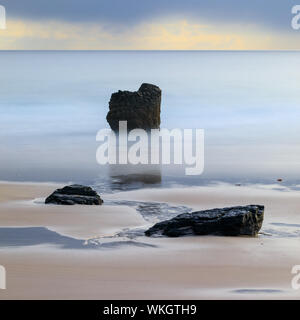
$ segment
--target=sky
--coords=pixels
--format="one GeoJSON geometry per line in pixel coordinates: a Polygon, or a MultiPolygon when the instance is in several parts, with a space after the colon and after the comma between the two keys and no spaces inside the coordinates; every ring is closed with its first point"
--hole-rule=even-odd
{"type": "MultiPolygon", "coordinates": [[[[0,45],[0,50],[296,50],[300,49],[300,30],[294,30],[290,24],[295,14],[291,14],[293,6],[300,4],[300,0],[150,0],[11,0],[0,0],[0,4],[6,9],[6,29],[0,29],[0,45]]],[[[3,15],[0,9],[0,28],[3,21],[3,15]]]]}

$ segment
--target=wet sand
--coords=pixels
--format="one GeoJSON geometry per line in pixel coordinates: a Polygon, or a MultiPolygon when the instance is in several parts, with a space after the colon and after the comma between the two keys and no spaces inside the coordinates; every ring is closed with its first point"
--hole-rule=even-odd
{"type": "MultiPolygon", "coordinates": [[[[132,191],[103,196],[104,200],[115,199],[168,202],[178,205],[186,205],[195,209],[201,209],[254,203],[266,205],[264,231],[270,235],[261,235],[255,238],[241,237],[190,237],[173,239],[140,237],[137,241],[154,246],[117,246],[113,248],[85,249],[67,249],[44,243],[33,246],[22,246],[0,247],[0,264],[6,267],[7,275],[7,290],[0,290],[0,299],[267,299],[300,299],[300,292],[291,288],[292,275],[291,270],[294,265],[300,264],[300,238],[298,233],[300,221],[300,200],[299,191],[278,191],[260,186],[242,187],[220,185],[208,187],[132,191]]],[[[44,206],[41,200],[58,186],[41,184],[10,184],[0,183],[0,227],[45,227],[62,235],[78,239],[87,239],[111,234],[125,228],[143,227],[148,223],[132,208],[123,206],[81,207],[44,206]]]]}
{"type": "Polygon", "coordinates": [[[94,237],[112,235],[123,228],[139,226],[145,224],[144,220],[140,216],[134,209],[128,207],[110,206],[103,205],[101,206],[68,206],[44,205],[44,198],[62,185],[45,185],[34,184],[30,185],[22,184],[0,184],[0,226],[26,227],[31,226],[46,227],[63,235],[83,239],[88,239],[94,237]],[[20,199],[16,199],[18,194],[20,194],[20,199]]]}

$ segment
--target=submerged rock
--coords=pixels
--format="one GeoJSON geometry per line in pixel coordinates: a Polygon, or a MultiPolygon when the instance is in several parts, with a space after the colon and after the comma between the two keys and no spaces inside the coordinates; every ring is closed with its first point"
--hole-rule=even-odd
{"type": "Polygon", "coordinates": [[[257,235],[262,226],[264,215],[264,206],[258,205],[250,205],[246,206],[241,206],[201,211],[181,214],[170,220],[168,220],[158,223],[144,233],[148,236],[157,236],[162,235],[172,237],[177,237],[189,235],[211,235],[234,236],[238,236],[242,235],[253,236],[257,235]]]}
{"type": "Polygon", "coordinates": [[[61,189],[58,189],[49,196],[45,201],[46,204],[73,205],[77,204],[86,205],[100,205],[104,202],[97,193],[91,187],[80,185],[73,185],[67,186],[61,189]]]}
{"type": "Polygon", "coordinates": [[[150,129],[155,129],[160,127],[161,97],[161,89],[155,85],[143,83],[137,92],[121,91],[112,94],[109,104],[109,111],[107,115],[107,120],[112,130],[118,131],[119,127],[119,121],[127,121],[127,129],[130,130],[138,128],[147,130],[150,129]]]}

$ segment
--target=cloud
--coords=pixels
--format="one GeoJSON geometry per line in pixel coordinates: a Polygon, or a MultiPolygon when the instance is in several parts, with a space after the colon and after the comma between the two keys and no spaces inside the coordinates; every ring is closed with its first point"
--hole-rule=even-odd
{"type": "Polygon", "coordinates": [[[155,0],[148,1],[136,0],[29,0],[0,0],[2,5],[6,6],[8,13],[12,18],[21,18],[33,20],[58,20],[68,22],[83,22],[98,23],[107,28],[116,28],[116,32],[121,27],[130,27],[167,16],[174,16],[179,15],[183,18],[197,20],[202,23],[210,22],[217,25],[230,24],[256,24],[265,28],[280,30],[285,31],[290,31],[291,10],[292,6],[296,4],[294,0],[225,0],[155,0]]]}
{"type": "Polygon", "coordinates": [[[111,32],[97,23],[78,23],[51,21],[44,23],[38,21],[10,20],[7,30],[0,32],[1,40],[0,45],[0,49],[13,50],[23,49],[28,50],[131,50],[240,50],[247,50],[256,49],[260,50],[277,49],[300,49],[300,43],[293,41],[293,38],[285,37],[284,44],[284,48],[280,47],[281,36],[260,32],[256,28],[246,31],[238,30],[233,26],[228,25],[226,29],[222,30],[212,25],[202,24],[196,22],[192,20],[184,20],[172,19],[159,19],[154,21],[142,23],[133,27],[129,30],[125,29],[117,34],[111,32]]]}
{"type": "Polygon", "coordinates": [[[300,49],[299,33],[291,28],[291,9],[296,0],[253,0],[249,1],[235,0],[154,0],[150,1],[132,0],[0,0],[1,4],[5,6],[7,11],[7,30],[0,31],[0,49],[23,49],[34,50],[67,49],[146,50],[241,50],[300,49]]]}

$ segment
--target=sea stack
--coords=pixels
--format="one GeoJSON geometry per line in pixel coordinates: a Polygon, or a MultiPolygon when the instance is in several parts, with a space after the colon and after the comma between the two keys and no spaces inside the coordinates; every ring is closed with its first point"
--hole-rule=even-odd
{"type": "Polygon", "coordinates": [[[160,127],[161,97],[161,90],[159,87],[152,84],[143,83],[137,92],[124,91],[119,91],[112,94],[109,104],[109,111],[107,115],[107,120],[112,130],[118,131],[119,127],[119,121],[127,121],[127,129],[130,130],[139,128],[144,130],[157,129],[160,127]]]}

